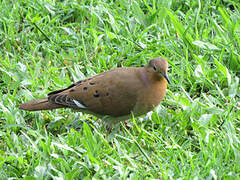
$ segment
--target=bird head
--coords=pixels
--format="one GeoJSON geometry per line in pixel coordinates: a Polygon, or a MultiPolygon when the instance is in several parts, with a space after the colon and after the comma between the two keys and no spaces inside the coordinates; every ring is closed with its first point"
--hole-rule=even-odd
{"type": "Polygon", "coordinates": [[[147,65],[148,72],[155,73],[159,76],[164,78],[166,79],[168,83],[170,83],[167,73],[168,68],[168,64],[167,60],[163,59],[165,58],[160,57],[158,58],[157,58],[150,60],[148,66],[147,65]]]}

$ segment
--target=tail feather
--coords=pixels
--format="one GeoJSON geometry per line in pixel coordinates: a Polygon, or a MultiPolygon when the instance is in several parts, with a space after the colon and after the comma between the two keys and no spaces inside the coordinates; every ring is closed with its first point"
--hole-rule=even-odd
{"type": "Polygon", "coordinates": [[[55,104],[52,103],[48,101],[48,98],[43,98],[41,99],[40,99],[28,102],[21,104],[20,104],[19,108],[23,110],[32,111],[47,110],[51,110],[65,107],[63,105],[55,104]]]}

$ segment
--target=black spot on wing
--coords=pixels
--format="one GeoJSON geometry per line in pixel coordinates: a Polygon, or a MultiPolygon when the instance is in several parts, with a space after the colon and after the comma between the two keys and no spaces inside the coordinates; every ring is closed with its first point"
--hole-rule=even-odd
{"type": "Polygon", "coordinates": [[[86,82],[92,80],[94,78],[90,78],[82,80],[84,82],[86,82]]]}
{"type": "Polygon", "coordinates": [[[100,97],[100,93],[96,90],[93,96],[96,98],[100,97]]]}
{"type": "Polygon", "coordinates": [[[95,85],[97,83],[91,82],[88,83],[91,85],[95,85]]]}
{"type": "Polygon", "coordinates": [[[75,83],[76,86],[80,86],[84,83],[93,79],[94,78],[90,78],[82,80],[81,80],[75,83]]]}
{"type": "Polygon", "coordinates": [[[72,89],[68,92],[74,92],[75,90],[76,89],[72,89]]]}

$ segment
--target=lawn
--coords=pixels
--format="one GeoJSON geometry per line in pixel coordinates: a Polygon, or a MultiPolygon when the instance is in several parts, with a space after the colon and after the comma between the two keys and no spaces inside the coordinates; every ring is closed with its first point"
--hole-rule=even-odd
{"type": "Polygon", "coordinates": [[[0,179],[119,179],[240,179],[240,11],[240,4],[238,0],[193,0],[122,0],[116,1],[98,0],[23,0],[19,1],[1,0],[0,17],[0,161],[0,179]],[[73,82],[118,67],[138,67],[146,65],[150,59],[163,56],[169,63],[168,75],[171,82],[164,100],[153,112],[141,117],[132,117],[128,122],[129,129],[122,123],[110,133],[105,130],[96,117],[67,109],[61,109],[50,111],[26,112],[17,108],[21,103],[46,96],[49,92],[69,86],[73,82]]]}

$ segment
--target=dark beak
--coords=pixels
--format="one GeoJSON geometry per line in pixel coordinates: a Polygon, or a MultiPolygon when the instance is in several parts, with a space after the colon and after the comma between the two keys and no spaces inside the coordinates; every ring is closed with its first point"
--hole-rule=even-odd
{"type": "Polygon", "coordinates": [[[167,74],[162,74],[163,76],[168,82],[170,85],[170,81],[167,74]]]}

